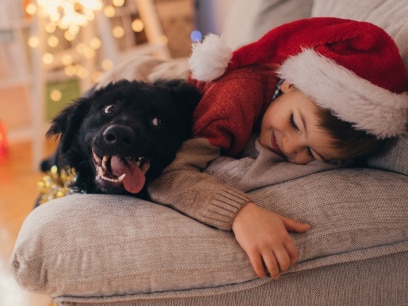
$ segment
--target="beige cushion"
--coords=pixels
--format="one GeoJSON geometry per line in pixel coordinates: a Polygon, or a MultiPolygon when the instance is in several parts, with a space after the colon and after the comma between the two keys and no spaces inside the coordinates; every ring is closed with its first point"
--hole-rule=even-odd
{"type": "Polygon", "coordinates": [[[405,134],[397,139],[390,141],[384,146],[379,151],[372,154],[367,158],[361,161],[361,165],[368,167],[381,169],[403,174],[408,175],[408,133],[405,134]]]}
{"type": "MultiPolygon", "coordinates": [[[[244,252],[240,249],[231,233],[215,230],[190,219],[166,207],[124,196],[98,195],[74,195],[52,201],[34,210],[25,221],[18,237],[11,264],[15,276],[20,285],[26,289],[52,295],[99,296],[146,293],[197,288],[211,288],[228,284],[258,281],[244,252]]],[[[256,191],[251,193],[259,204],[283,214],[312,224],[312,229],[304,234],[294,234],[300,252],[299,263],[292,268],[289,273],[347,261],[361,260],[408,250],[408,177],[383,171],[364,169],[324,171],[323,172],[256,191]]]]}

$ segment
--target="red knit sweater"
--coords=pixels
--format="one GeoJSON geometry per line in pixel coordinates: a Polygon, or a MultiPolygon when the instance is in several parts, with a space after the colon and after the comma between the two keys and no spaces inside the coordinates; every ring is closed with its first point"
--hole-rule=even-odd
{"type": "Polygon", "coordinates": [[[205,83],[194,80],[189,80],[204,94],[193,115],[194,124],[193,133],[194,137],[208,139],[212,145],[222,148],[226,154],[234,156],[240,153],[249,140],[252,133],[258,129],[263,115],[272,98],[275,87],[278,80],[272,67],[251,66],[232,71],[214,82],[205,83]]]}

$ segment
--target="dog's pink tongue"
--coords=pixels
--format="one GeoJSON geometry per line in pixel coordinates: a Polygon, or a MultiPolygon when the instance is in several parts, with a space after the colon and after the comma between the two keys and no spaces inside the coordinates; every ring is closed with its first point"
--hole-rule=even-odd
{"type": "Polygon", "coordinates": [[[126,175],[122,182],[124,189],[130,193],[134,194],[139,193],[142,189],[144,185],[146,180],[145,176],[138,166],[134,163],[129,163],[125,164],[118,156],[112,156],[111,161],[111,168],[113,174],[119,177],[125,172],[126,175]]]}

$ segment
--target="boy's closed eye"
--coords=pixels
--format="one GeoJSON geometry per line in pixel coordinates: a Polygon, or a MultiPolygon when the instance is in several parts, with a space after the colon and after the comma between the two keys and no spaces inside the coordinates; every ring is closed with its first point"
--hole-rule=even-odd
{"type": "Polygon", "coordinates": [[[290,119],[290,123],[292,126],[296,131],[299,131],[299,128],[295,122],[294,117],[293,113],[292,115],[291,113],[290,119]]]}
{"type": "MultiPolygon", "coordinates": [[[[290,123],[294,129],[298,132],[300,131],[300,129],[296,123],[294,117],[293,113],[292,115],[291,113],[290,119],[290,123]]],[[[306,149],[309,156],[312,160],[316,160],[316,158],[314,156],[310,147],[307,147],[306,149]]]]}

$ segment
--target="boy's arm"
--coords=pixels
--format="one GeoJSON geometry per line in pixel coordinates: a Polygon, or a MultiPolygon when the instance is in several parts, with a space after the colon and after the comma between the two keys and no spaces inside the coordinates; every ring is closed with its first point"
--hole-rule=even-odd
{"type": "Polygon", "coordinates": [[[219,156],[219,148],[212,146],[205,139],[191,139],[184,143],[174,162],[166,168],[161,176],[150,184],[148,188],[150,196],[153,200],[171,207],[203,223],[224,230],[233,230],[237,241],[249,258],[256,274],[260,277],[265,277],[265,268],[269,273],[275,279],[297,261],[297,248],[288,231],[305,232],[310,226],[287,218],[258,206],[244,193],[233,188],[225,186],[222,182],[210,175],[201,172],[211,160],[219,156]]]}
{"type": "Polygon", "coordinates": [[[206,168],[209,163],[220,155],[220,148],[211,145],[206,139],[200,138],[193,138],[185,142],[177,154],[175,160],[163,171],[162,175],[153,181],[148,186],[149,195],[153,201],[169,206],[205,224],[224,230],[231,230],[233,220],[240,209],[252,200],[245,193],[231,187],[225,185],[218,179],[201,171],[206,168]]]}

